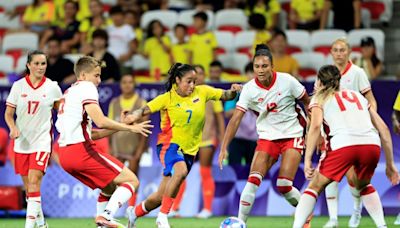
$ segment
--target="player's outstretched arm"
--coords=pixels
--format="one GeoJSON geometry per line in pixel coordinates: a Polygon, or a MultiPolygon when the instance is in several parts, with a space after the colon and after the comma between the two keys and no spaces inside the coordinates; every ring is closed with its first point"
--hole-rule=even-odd
{"type": "Polygon", "coordinates": [[[227,155],[227,149],[228,145],[231,141],[235,135],[242,119],[245,113],[245,112],[235,109],[234,113],[227,126],[221,145],[219,157],[219,165],[221,170],[223,168],[222,164],[224,159],[226,159],[227,155]]]}
{"type": "Polygon", "coordinates": [[[225,101],[228,100],[232,100],[236,97],[237,93],[241,91],[242,87],[242,85],[238,84],[232,84],[230,89],[228,90],[224,90],[224,91],[220,99],[221,100],[225,101]]]}
{"type": "Polygon", "coordinates": [[[16,126],[14,118],[15,111],[16,109],[7,105],[6,108],[5,115],[5,119],[6,123],[10,130],[10,132],[9,134],[11,139],[14,139],[19,137],[20,135],[19,129],[16,126]]]}
{"type": "Polygon", "coordinates": [[[308,133],[307,134],[306,148],[306,152],[304,160],[304,172],[307,179],[311,179],[314,175],[315,173],[315,169],[313,168],[311,159],[319,141],[320,134],[320,130],[323,119],[323,112],[321,108],[317,106],[316,106],[311,109],[311,121],[308,133]]]}
{"type": "Polygon", "coordinates": [[[85,104],[85,109],[88,114],[92,119],[96,125],[100,128],[119,131],[130,131],[134,133],[139,133],[145,136],[149,136],[147,135],[152,133],[149,129],[153,128],[155,126],[148,124],[151,122],[149,121],[145,121],[141,123],[133,125],[129,125],[122,123],[117,122],[106,117],[103,113],[99,105],[97,104],[87,104],[86,106],[85,104]]]}
{"type": "Polygon", "coordinates": [[[143,107],[134,111],[130,114],[127,114],[125,123],[126,121],[129,124],[134,123],[146,116],[147,116],[151,114],[151,110],[150,109],[147,105],[143,107]]]}
{"type": "Polygon", "coordinates": [[[379,115],[374,109],[370,108],[369,112],[370,112],[371,119],[373,124],[378,131],[381,139],[382,146],[384,150],[386,162],[386,174],[390,182],[394,185],[398,184],[400,180],[400,177],[397,169],[394,163],[393,154],[393,148],[391,135],[389,129],[385,123],[379,115]]]}

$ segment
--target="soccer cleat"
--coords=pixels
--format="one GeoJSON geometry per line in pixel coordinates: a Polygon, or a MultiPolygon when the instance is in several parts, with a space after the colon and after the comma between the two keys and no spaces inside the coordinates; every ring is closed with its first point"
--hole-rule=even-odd
{"type": "Polygon", "coordinates": [[[348,223],[348,227],[353,228],[357,228],[359,226],[361,218],[361,212],[355,211],[353,211],[353,214],[352,214],[350,219],[348,223]]]}
{"type": "Polygon", "coordinates": [[[130,206],[126,209],[126,213],[128,217],[128,223],[127,228],[134,228],[136,227],[135,223],[137,218],[135,212],[135,207],[131,206],[130,206]]]}
{"type": "Polygon", "coordinates": [[[323,227],[324,228],[335,228],[339,227],[338,222],[338,221],[334,219],[330,219],[323,227]]]}
{"type": "Polygon", "coordinates": [[[180,218],[181,217],[178,210],[174,211],[176,210],[172,210],[168,215],[168,217],[176,218],[180,218]]]}
{"type": "Polygon", "coordinates": [[[396,221],[395,219],[394,225],[400,225],[400,212],[397,216],[396,221]]]}
{"type": "Polygon", "coordinates": [[[196,215],[197,218],[206,219],[212,217],[212,212],[206,209],[202,209],[200,213],[196,215]]]}
{"type": "Polygon", "coordinates": [[[170,226],[168,222],[168,220],[169,219],[165,218],[158,216],[156,222],[157,228],[170,228],[170,226]]]}
{"type": "Polygon", "coordinates": [[[125,228],[125,226],[113,220],[110,220],[101,215],[100,215],[96,217],[95,222],[98,227],[111,228],[125,228]]]}

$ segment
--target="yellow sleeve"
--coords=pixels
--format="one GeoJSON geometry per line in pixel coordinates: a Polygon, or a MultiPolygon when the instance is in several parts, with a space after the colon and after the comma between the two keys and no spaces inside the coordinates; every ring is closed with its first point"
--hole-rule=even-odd
{"type": "Polygon", "coordinates": [[[152,113],[159,111],[166,107],[166,106],[169,102],[169,98],[171,94],[168,92],[163,94],[162,94],[158,96],[149,102],[148,101],[147,105],[152,113]]]}
{"type": "Polygon", "coordinates": [[[210,46],[214,49],[218,47],[218,43],[216,38],[214,34],[215,33],[210,32],[210,37],[211,43],[210,41],[210,46]]]}
{"type": "Polygon", "coordinates": [[[217,101],[213,101],[213,109],[214,113],[219,113],[223,112],[223,106],[221,101],[219,100],[217,101]]]}
{"type": "Polygon", "coordinates": [[[168,36],[163,36],[162,39],[163,42],[166,46],[171,47],[171,42],[168,36]]]}
{"type": "Polygon", "coordinates": [[[395,111],[400,111],[400,90],[395,101],[393,108],[395,111]]]}
{"type": "Polygon", "coordinates": [[[25,11],[23,15],[23,21],[26,22],[30,22],[32,19],[33,6],[29,6],[25,11]]]}
{"type": "Polygon", "coordinates": [[[113,105],[116,100],[114,99],[110,102],[108,110],[108,118],[115,120],[114,119],[114,113],[113,106],[115,105],[113,105]]]}
{"type": "Polygon", "coordinates": [[[206,99],[206,101],[213,100],[217,101],[218,99],[219,101],[223,93],[223,91],[222,89],[218,89],[207,85],[200,85],[202,86],[198,86],[200,90],[200,92],[206,99]]]}
{"type": "Polygon", "coordinates": [[[279,13],[281,11],[281,7],[278,1],[276,0],[271,0],[269,3],[269,9],[270,7],[269,12],[272,14],[279,13]]]}

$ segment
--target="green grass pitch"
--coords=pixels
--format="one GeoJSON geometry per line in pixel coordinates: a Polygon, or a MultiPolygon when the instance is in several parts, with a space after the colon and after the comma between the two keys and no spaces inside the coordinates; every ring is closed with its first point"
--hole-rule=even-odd
{"type": "MultiPolygon", "coordinates": [[[[225,218],[221,217],[214,217],[209,219],[183,218],[170,218],[170,224],[172,228],[218,228],[220,223],[225,218]]],[[[247,224],[248,228],[290,228],[293,221],[293,217],[250,217],[247,224]]],[[[47,220],[50,228],[95,228],[94,219],[60,219],[52,218],[47,220]]],[[[24,227],[24,219],[0,219],[0,228],[17,228],[24,227]]],[[[155,218],[143,218],[138,220],[137,225],[138,228],[155,228],[155,218]]],[[[328,218],[326,217],[314,217],[312,221],[312,227],[316,228],[320,228],[324,225],[328,218]]],[[[371,228],[375,227],[373,221],[367,216],[363,216],[360,226],[360,228],[371,228]]],[[[339,217],[339,227],[347,227],[347,224],[349,217],[339,217]]],[[[392,224],[396,217],[387,215],[386,220],[388,227],[397,227],[392,224]]],[[[122,218],[119,222],[125,224],[127,220],[122,218]]]]}

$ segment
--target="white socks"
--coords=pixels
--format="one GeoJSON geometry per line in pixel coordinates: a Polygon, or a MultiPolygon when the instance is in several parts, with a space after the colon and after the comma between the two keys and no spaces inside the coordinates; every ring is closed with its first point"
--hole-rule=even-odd
{"type": "Polygon", "coordinates": [[[295,219],[293,224],[293,228],[302,228],[305,223],[306,223],[307,219],[312,213],[314,209],[318,196],[317,192],[311,189],[306,189],[303,194],[302,196],[301,194],[300,200],[296,208],[295,215],[295,219]]]}
{"type": "Polygon", "coordinates": [[[283,177],[278,177],[277,182],[277,187],[279,191],[291,205],[295,207],[297,206],[301,195],[298,189],[294,187],[293,186],[293,181],[287,178],[283,177]]]}
{"type": "Polygon", "coordinates": [[[386,222],[385,222],[383,210],[380,198],[374,187],[370,184],[365,187],[365,188],[361,190],[360,195],[361,193],[361,199],[366,209],[371,217],[375,223],[377,227],[386,227],[386,222]]]}
{"type": "Polygon", "coordinates": [[[330,220],[338,220],[338,182],[334,181],[333,181],[328,185],[326,187],[325,192],[327,205],[329,214],[330,220]]]}
{"type": "Polygon", "coordinates": [[[238,218],[245,222],[246,222],[253,205],[255,198],[256,192],[262,180],[262,176],[259,174],[250,174],[250,175],[243,191],[242,192],[240,199],[239,211],[238,218]]]}
{"type": "Polygon", "coordinates": [[[110,199],[104,211],[103,215],[108,219],[113,219],[114,216],[117,210],[125,203],[129,200],[134,193],[135,192],[135,188],[129,183],[123,183],[115,190],[110,199]]]}
{"type": "Polygon", "coordinates": [[[42,214],[44,213],[40,212],[42,210],[41,205],[41,197],[40,192],[33,192],[26,194],[28,195],[27,206],[27,210],[26,219],[25,228],[34,228],[36,223],[36,220],[39,214],[42,213],[42,214]]]}

